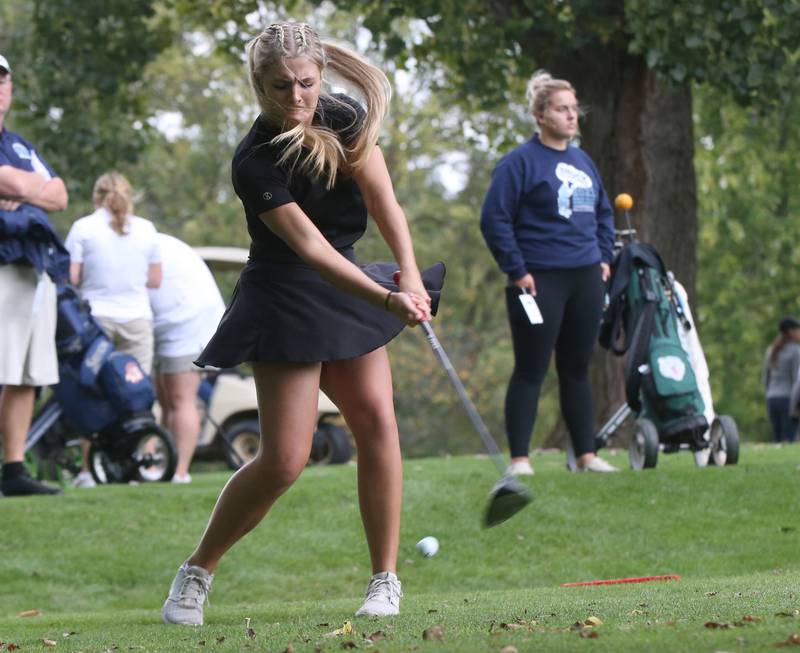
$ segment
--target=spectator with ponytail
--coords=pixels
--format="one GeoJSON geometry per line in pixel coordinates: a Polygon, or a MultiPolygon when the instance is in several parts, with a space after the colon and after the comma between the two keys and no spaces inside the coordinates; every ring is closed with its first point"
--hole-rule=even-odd
{"type": "MultiPolygon", "coordinates": [[[[430,297],[417,266],[406,218],[395,196],[386,163],[376,141],[391,93],[385,74],[347,48],[324,42],[308,24],[273,23],[247,45],[250,80],[261,113],[232,156],[232,184],[242,203],[251,240],[250,256],[216,332],[200,356],[197,364],[227,367],[251,361],[257,386],[261,440],[257,456],[237,471],[224,488],[197,547],[178,569],[161,612],[167,624],[202,625],[205,603],[217,564],[226,552],[261,521],[278,498],[293,484],[307,463],[317,416],[317,400],[320,387],[340,407],[359,448],[357,493],[373,571],[358,616],[398,615],[402,591],[396,575],[402,494],[402,465],[386,344],[405,327],[430,318],[443,277],[443,266],[433,267],[427,276],[430,297]],[[398,263],[361,266],[356,261],[353,245],[365,232],[369,212],[398,263]],[[359,99],[327,91],[331,73],[359,95],[359,99]],[[399,286],[393,282],[393,273],[399,270],[399,286]]],[[[291,532],[276,535],[292,545],[291,532]]]]}
{"type": "MultiPolygon", "coordinates": [[[[72,225],[65,242],[70,255],[70,282],[79,287],[83,299],[89,302],[92,313],[98,320],[117,350],[133,355],[147,373],[151,374],[153,357],[153,316],[150,305],[148,289],[160,287],[162,272],[160,250],[153,222],[134,215],[133,192],[129,181],[119,172],[108,172],[98,178],[94,185],[93,199],[96,210],[90,215],[80,218],[72,225]]],[[[84,455],[84,468],[75,481],[78,487],[90,487],[94,484],[84,455]]]]}
{"type": "Polygon", "coordinates": [[[762,373],[762,381],[766,396],[768,416],[771,424],[774,442],[795,442],[798,423],[792,414],[797,407],[792,405],[790,397],[797,394],[792,387],[798,385],[798,374],[800,370],[800,321],[792,317],[785,317],[778,323],[778,333],[766,351],[762,373]]]}
{"type": "Polygon", "coordinates": [[[588,370],[601,319],[605,280],[609,278],[614,238],[613,213],[594,161],[573,142],[578,134],[579,109],[574,88],[568,81],[553,78],[542,70],[531,77],[526,91],[530,112],[536,124],[536,135],[499,161],[483,204],[480,224],[486,243],[508,280],[506,301],[515,361],[506,396],[505,419],[512,463],[507,472],[519,475],[534,474],[529,459],[529,443],[536,418],[540,390],[554,351],[558,377],[561,409],[571,440],[579,471],[610,472],[618,470],[596,455],[591,394],[588,370]],[[541,321],[527,312],[523,302],[538,304],[541,321]]]}

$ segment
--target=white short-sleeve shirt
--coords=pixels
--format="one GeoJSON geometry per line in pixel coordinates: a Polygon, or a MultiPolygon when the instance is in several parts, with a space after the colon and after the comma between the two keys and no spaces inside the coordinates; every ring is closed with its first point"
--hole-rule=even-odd
{"type": "Polygon", "coordinates": [[[156,339],[156,349],[159,356],[173,357],[198,354],[214,333],[225,308],[225,304],[214,278],[206,264],[191,246],[174,237],[159,233],[157,237],[162,256],[163,279],[160,287],[149,291],[151,306],[154,317],[154,328],[156,339]]]}
{"type": "Polygon", "coordinates": [[[72,225],[65,243],[70,255],[71,263],[82,263],[81,295],[90,303],[92,314],[119,322],[125,322],[137,319],[153,319],[146,285],[149,265],[162,260],[155,227],[149,220],[136,216],[130,216],[128,233],[119,234],[112,229],[112,214],[104,208],[99,208],[93,213],[79,219],[72,225]]]}

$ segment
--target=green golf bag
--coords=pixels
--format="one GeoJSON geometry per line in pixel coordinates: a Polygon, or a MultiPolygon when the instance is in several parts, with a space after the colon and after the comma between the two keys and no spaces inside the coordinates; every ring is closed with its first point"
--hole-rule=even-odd
{"type": "Polygon", "coordinates": [[[659,254],[650,244],[634,242],[624,247],[614,259],[609,287],[609,302],[601,325],[600,344],[619,356],[625,356],[626,402],[638,416],[651,420],[657,428],[660,441],[667,443],[687,442],[699,448],[704,446],[703,435],[709,426],[704,414],[705,408],[689,358],[682,346],[678,333],[681,322],[686,320],[672,283],[659,254]]]}

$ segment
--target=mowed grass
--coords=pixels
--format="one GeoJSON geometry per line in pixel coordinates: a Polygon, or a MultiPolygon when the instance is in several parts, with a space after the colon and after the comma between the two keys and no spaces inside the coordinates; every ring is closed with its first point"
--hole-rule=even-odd
{"type": "MultiPolygon", "coordinates": [[[[407,462],[399,570],[405,594],[401,616],[383,620],[353,618],[371,570],[358,515],[354,465],[309,468],[258,528],[235,547],[220,564],[203,628],[168,627],[160,623],[159,609],[176,568],[195,546],[227,473],[196,474],[193,485],[106,486],[90,490],[67,490],[64,496],[0,501],[0,650],[91,652],[117,651],[340,651],[353,647],[366,651],[496,651],[512,645],[519,651],[763,651],[800,633],[800,446],[744,446],[738,467],[696,469],[689,453],[661,457],[656,470],[608,475],[566,473],[562,455],[544,454],[535,459],[537,475],[528,480],[535,502],[513,519],[494,529],[482,530],[479,521],[496,474],[489,460],[471,457],[411,460],[407,462]],[[680,581],[568,588],[563,582],[680,573],[680,581]],[[437,536],[442,547],[434,558],[422,559],[413,545],[425,535],[437,536]],[[441,625],[442,639],[422,639],[424,629],[441,625]],[[572,625],[596,616],[603,624],[581,630],[572,625]],[[352,620],[352,634],[327,635],[352,620]],[[246,617],[256,637],[245,634],[246,617]],[[18,615],[36,609],[37,616],[18,615]]],[[[626,468],[626,453],[608,458],[626,468]]]]}

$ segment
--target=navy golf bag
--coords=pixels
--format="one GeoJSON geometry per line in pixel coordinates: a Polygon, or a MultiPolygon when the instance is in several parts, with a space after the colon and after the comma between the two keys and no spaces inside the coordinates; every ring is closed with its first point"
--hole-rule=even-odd
{"type": "Polygon", "coordinates": [[[155,423],[151,410],[155,397],[152,381],[133,356],[117,351],[91,313],[87,302],[81,300],[75,288],[69,285],[60,285],[58,289],[58,315],[56,337],[60,382],[52,388],[52,395],[36,415],[28,436],[26,449],[37,446],[39,455],[52,458],[62,456],[65,444],[79,436],[91,440],[90,467],[93,476],[98,483],[140,481],[170,480],[174,472],[176,456],[171,435],[155,423]]]}

